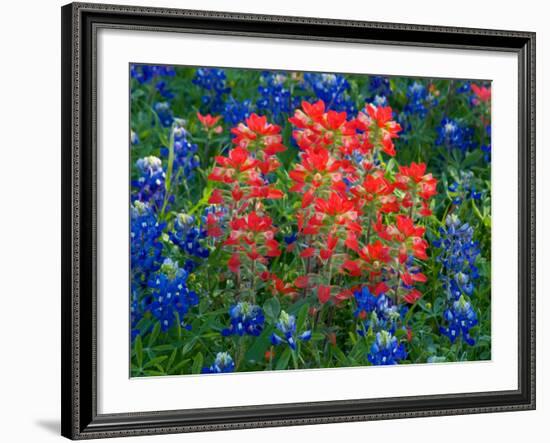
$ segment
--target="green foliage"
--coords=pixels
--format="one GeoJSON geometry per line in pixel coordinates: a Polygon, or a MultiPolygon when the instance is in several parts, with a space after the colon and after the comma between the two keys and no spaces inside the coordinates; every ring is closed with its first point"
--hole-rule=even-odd
{"type": "MultiPolygon", "coordinates": [[[[192,308],[185,319],[179,317],[172,328],[162,332],[160,324],[148,311],[134,328],[138,331],[130,348],[131,373],[133,377],[197,374],[214,361],[218,352],[227,351],[234,357],[237,371],[276,370],[360,366],[369,365],[368,356],[376,335],[354,316],[356,304],[353,298],[320,306],[317,299],[318,281],[311,275],[311,287],[296,297],[275,294],[267,281],[256,279],[253,287],[241,287],[237,278],[225,267],[230,255],[217,245],[211,237],[203,240],[210,253],[190,276],[187,283],[199,295],[200,303],[192,308]],[[221,333],[230,323],[229,309],[239,296],[251,293],[263,312],[266,320],[263,330],[257,337],[243,336],[223,337],[221,333]],[[314,330],[310,340],[298,343],[295,351],[289,347],[272,345],[270,338],[277,329],[277,323],[282,310],[296,317],[296,331],[314,330]]],[[[419,263],[428,281],[420,286],[423,297],[409,306],[405,321],[408,330],[396,330],[395,335],[407,348],[407,363],[436,363],[491,359],[491,166],[480,147],[489,142],[486,132],[487,109],[472,105],[470,93],[457,93],[458,82],[446,79],[416,79],[395,77],[390,79],[391,95],[387,99],[396,113],[406,119],[407,129],[396,142],[397,155],[386,162],[386,170],[394,174],[400,165],[423,162],[438,181],[438,192],[432,208],[433,214],[425,218],[426,236],[430,245],[438,236],[448,214],[454,214],[475,228],[475,238],[482,252],[477,262],[480,275],[471,298],[479,321],[471,332],[477,343],[471,347],[459,339],[453,344],[440,331],[446,307],[446,290],[440,277],[441,265],[437,259],[438,249],[430,246],[427,261],[419,263]],[[454,118],[472,129],[477,149],[447,149],[437,144],[439,126],[444,117],[454,118]],[[432,91],[438,102],[425,115],[403,114],[410,101],[408,90],[414,80],[432,91]],[[456,205],[458,193],[450,190],[454,182],[462,182],[464,171],[472,172],[480,199],[464,198],[456,205]]],[[[229,125],[222,120],[223,132],[205,134],[196,114],[201,108],[204,90],[192,83],[196,68],[176,67],[174,76],[167,79],[168,87],[176,96],[170,101],[173,114],[184,119],[189,140],[198,146],[200,165],[189,179],[178,180],[172,174],[174,159],[170,129],[162,126],[154,106],[163,99],[153,84],[140,84],[133,78],[131,86],[131,128],[140,140],[131,146],[131,179],[139,178],[135,166],[137,159],[152,155],[162,158],[167,173],[166,186],[173,194],[174,202],[161,210],[160,219],[171,230],[178,212],[200,217],[208,206],[214,187],[208,177],[212,170],[214,157],[227,151],[232,145],[229,125]],[[161,154],[168,147],[168,157],[161,154]]],[[[227,83],[236,101],[248,99],[254,104],[260,97],[261,71],[226,69],[227,83]]],[[[301,194],[290,192],[280,199],[268,201],[265,209],[276,216],[281,238],[296,232],[295,212],[300,208],[301,194]]],[[[299,152],[292,138],[292,125],[282,123],[282,141],[289,149],[279,156],[282,164],[273,175],[274,186],[288,190],[292,183],[287,171],[299,152]]],[[[289,283],[301,275],[306,261],[293,251],[284,251],[270,263],[270,269],[289,283]]],[[[369,76],[348,75],[350,100],[360,109],[372,98],[369,76]]],[[[191,257],[175,246],[165,233],[161,240],[164,250],[181,264],[191,257]]],[[[300,73],[289,85],[294,97],[307,96],[299,87],[300,73]]],[[[286,113],[279,121],[286,122],[291,113],[286,113]]],[[[353,284],[360,285],[362,281],[350,279],[353,284]]],[[[344,278],[335,273],[334,279],[344,278]]]]}

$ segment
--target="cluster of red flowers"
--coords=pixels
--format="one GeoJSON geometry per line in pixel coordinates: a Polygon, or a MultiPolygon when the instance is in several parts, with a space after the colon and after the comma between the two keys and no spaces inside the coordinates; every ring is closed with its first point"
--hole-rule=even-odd
{"type": "MultiPolygon", "coordinates": [[[[279,244],[275,238],[276,229],[273,225],[272,220],[265,212],[264,199],[279,199],[283,197],[283,192],[267,182],[266,176],[281,166],[276,154],[287,149],[282,144],[281,127],[268,123],[266,118],[253,114],[247,120],[231,130],[235,147],[225,156],[215,156],[215,166],[207,179],[219,183],[219,187],[214,190],[209,199],[210,204],[222,204],[229,212],[231,232],[223,244],[231,251],[231,257],[228,262],[228,267],[232,272],[239,273],[242,265],[246,264],[246,268],[253,273],[258,273],[260,269],[257,264],[265,265],[268,257],[274,257],[280,254],[279,244]]],[[[213,215],[209,220],[215,232],[219,232],[213,215]]]]}
{"type": "Polygon", "coordinates": [[[252,114],[246,121],[246,125],[241,123],[230,131],[235,135],[232,142],[237,146],[230,150],[227,156],[215,156],[216,165],[207,179],[228,185],[226,189],[217,188],[209,199],[211,204],[229,203],[231,208],[242,212],[242,205],[248,205],[251,199],[280,198],[284,195],[281,190],[275,188],[265,180],[265,175],[276,170],[281,165],[276,156],[276,154],[287,149],[281,142],[280,127],[266,122],[266,118],[252,114]]]}
{"type": "Polygon", "coordinates": [[[324,303],[331,299],[336,303],[351,296],[351,288],[335,286],[335,273],[347,275],[357,279],[357,285],[366,283],[375,294],[394,292],[395,302],[403,300],[414,303],[421,295],[413,286],[414,282],[427,280],[410,261],[425,260],[427,244],[423,237],[425,229],[414,224],[416,219],[431,215],[430,200],[436,193],[437,180],[426,172],[426,165],[413,163],[393,171],[384,162],[384,155],[392,156],[396,154],[394,142],[401,128],[392,118],[391,107],[379,107],[369,104],[354,118],[348,119],[345,112],[325,111],[325,104],[320,101],[313,104],[304,103],[290,120],[297,128],[292,134],[300,148],[300,161],[289,174],[294,183],[291,191],[302,193],[301,209],[296,215],[299,232],[302,236],[304,246],[299,254],[308,261],[307,274],[319,276],[317,290],[319,302],[324,303]]]}
{"type": "Polygon", "coordinates": [[[319,302],[323,304],[331,300],[336,303],[351,297],[355,288],[366,284],[374,294],[392,294],[395,302],[415,302],[421,295],[413,284],[427,280],[420,271],[419,262],[427,259],[427,243],[424,239],[424,228],[415,223],[421,218],[431,215],[430,200],[436,193],[437,180],[426,172],[426,165],[413,163],[408,166],[386,163],[387,156],[393,157],[396,153],[394,142],[402,128],[393,120],[391,107],[379,107],[369,104],[355,117],[349,119],[345,112],[326,111],[322,100],[312,104],[305,102],[289,120],[294,126],[293,137],[300,149],[298,161],[288,173],[293,183],[289,191],[301,194],[301,206],[295,213],[298,239],[295,250],[303,260],[304,272],[291,283],[286,283],[263,266],[259,269],[256,264],[267,265],[267,258],[281,255],[280,245],[275,238],[277,231],[264,206],[264,199],[281,199],[284,193],[265,178],[281,166],[277,154],[287,149],[282,145],[281,128],[254,114],[232,130],[234,147],[224,156],[218,156],[209,179],[219,184],[210,196],[210,203],[224,205],[229,211],[231,231],[224,243],[232,252],[228,264],[230,270],[237,273],[251,264],[256,273],[278,293],[295,295],[302,291],[316,291],[319,302]]]}

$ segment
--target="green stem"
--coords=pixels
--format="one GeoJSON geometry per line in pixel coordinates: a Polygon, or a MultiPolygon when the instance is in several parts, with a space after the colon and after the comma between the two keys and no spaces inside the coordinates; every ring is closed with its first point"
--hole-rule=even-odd
{"type": "Polygon", "coordinates": [[[209,158],[210,141],[210,137],[208,134],[207,139],[205,146],[204,153],[205,157],[203,160],[205,165],[206,165],[209,158]]]}
{"type": "Polygon", "coordinates": [[[484,221],[484,218],[480,211],[479,210],[473,199],[471,199],[472,207],[475,214],[480,220],[483,224],[484,221]]]}
{"type": "Polygon", "coordinates": [[[398,292],[400,283],[401,273],[399,270],[397,273],[397,276],[395,290],[395,299],[394,303],[397,305],[399,301],[398,298],[398,292]]]}
{"type": "Polygon", "coordinates": [[[454,94],[454,80],[450,80],[448,87],[446,101],[443,115],[448,118],[448,111],[450,107],[450,104],[454,94]]]}
{"type": "Polygon", "coordinates": [[[256,262],[257,261],[253,260],[251,268],[251,296],[252,304],[256,303],[255,291],[256,285],[256,262]]]}
{"type": "Polygon", "coordinates": [[[239,370],[245,354],[245,338],[244,336],[239,338],[238,342],[237,357],[236,366],[236,370],[239,370]]]}
{"type": "Polygon", "coordinates": [[[293,362],[294,369],[299,369],[298,360],[297,361],[296,351],[292,350],[291,349],[291,353],[293,362]]]}

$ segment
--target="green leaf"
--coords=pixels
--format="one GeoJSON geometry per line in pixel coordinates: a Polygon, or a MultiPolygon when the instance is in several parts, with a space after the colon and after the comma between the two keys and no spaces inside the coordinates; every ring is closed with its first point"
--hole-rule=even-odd
{"type": "Polygon", "coordinates": [[[143,349],[141,337],[139,334],[135,339],[134,348],[135,353],[137,362],[137,366],[142,369],[143,361],[143,349]]]}
{"type": "Polygon", "coordinates": [[[155,370],[147,370],[143,373],[147,376],[161,376],[165,375],[165,373],[161,371],[155,370]]]}
{"type": "Polygon", "coordinates": [[[156,322],[154,327],[149,337],[148,343],[148,347],[152,347],[152,346],[155,342],[160,332],[160,322],[156,322]]]}
{"type": "Polygon", "coordinates": [[[476,149],[476,150],[469,152],[466,157],[462,165],[463,168],[467,168],[479,162],[482,158],[484,154],[482,150],[480,149],[476,149]]]}
{"type": "Polygon", "coordinates": [[[174,374],[180,374],[182,368],[186,365],[192,360],[189,359],[185,359],[181,361],[170,371],[174,374]]]}
{"type": "Polygon", "coordinates": [[[247,361],[261,362],[267,349],[269,348],[270,344],[270,337],[272,332],[272,328],[266,328],[259,337],[254,340],[252,346],[248,350],[245,355],[246,362],[247,361]]]}
{"type": "Polygon", "coordinates": [[[158,356],[146,362],[144,368],[151,368],[149,367],[160,365],[163,361],[167,359],[167,356],[158,356]]]}
{"type": "Polygon", "coordinates": [[[263,309],[265,316],[269,318],[272,322],[276,322],[279,316],[281,308],[279,300],[275,297],[272,297],[265,302],[263,306],[263,309]]]}
{"type": "Polygon", "coordinates": [[[174,348],[165,366],[167,374],[170,370],[172,365],[173,365],[175,358],[177,354],[177,350],[178,349],[174,348]]]}
{"type": "Polygon", "coordinates": [[[395,332],[395,336],[399,339],[400,339],[407,336],[407,330],[401,329],[397,329],[395,332]]]}
{"type": "Polygon", "coordinates": [[[283,353],[278,360],[275,367],[276,370],[282,370],[287,369],[289,360],[291,356],[291,352],[290,348],[287,347],[283,353]]]}
{"type": "Polygon", "coordinates": [[[161,345],[153,346],[151,349],[156,352],[168,352],[174,350],[174,345],[170,344],[165,344],[161,345]]]}
{"type": "Polygon", "coordinates": [[[312,335],[311,340],[314,341],[319,341],[324,339],[325,337],[325,335],[319,332],[314,332],[312,335]]]}
{"type": "Polygon", "coordinates": [[[305,327],[305,323],[306,321],[309,308],[309,304],[304,304],[300,309],[297,316],[297,330],[300,335],[304,331],[305,327]]]}
{"type": "Polygon", "coordinates": [[[390,158],[386,165],[386,170],[387,172],[391,172],[395,169],[397,169],[396,167],[397,163],[395,159],[394,158],[390,158]]]}
{"type": "Polygon", "coordinates": [[[348,365],[347,358],[343,352],[337,347],[332,347],[332,349],[333,353],[340,362],[342,366],[346,366],[348,365]]]}
{"type": "Polygon", "coordinates": [[[194,374],[200,374],[203,366],[203,356],[201,352],[199,352],[195,357],[193,361],[192,372],[194,374]]]}
{"type": "Polygon", "coordinates": [[[184,357],[193,347],[195,342],[194,338],[193,340],[187,343],[182,347],[181,356],[184,357]]]}

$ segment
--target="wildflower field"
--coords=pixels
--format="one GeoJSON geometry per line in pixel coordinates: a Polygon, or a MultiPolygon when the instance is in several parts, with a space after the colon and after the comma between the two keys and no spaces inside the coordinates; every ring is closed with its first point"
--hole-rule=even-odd
{"type": "Polygon", "coordinates": [[[134,64],[130,66],[130,332],[131,377],[211,373],[471,361],[491,359],[491,83],[487,81],[164,66],[134,64]]]}

